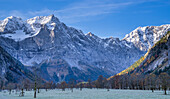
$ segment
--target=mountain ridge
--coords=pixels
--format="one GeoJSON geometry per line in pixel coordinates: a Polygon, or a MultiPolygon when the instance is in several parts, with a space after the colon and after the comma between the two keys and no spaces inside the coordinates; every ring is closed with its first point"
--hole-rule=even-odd
{"type": "MultiPolygon", "coordinates": [[[[29,26],[31,27],[27,27],[25,31],[34,31],[32,32],[25,32],[21,29],[23,34],[28,36],[23,39],[14,39],[12,34],[20,33],[15,30],[12,31],[16,33],[10,34],[12,33],[4,32],[6,33],[1,32],[0,37],[1,46],[9,53],[14,57],[20,56],[17,58],[25,65],[31,66],[35,66],[35,65],[40,67],[40,71],[47,71],[48,76],[50,75],[52,80],[59,79],[60,82],[66,79],[64,78],[70,79],[70,73],[77,79],[84,80],[88,80],[91,76],[94,81],[98,77],[100,73],[108,77],[121,71],[131,65],[143,55],[146,51],[141,50],[132,43],[134,42],[129,42],[125,39],[119,40],[121,39],[111,37],[109,38],[101,38],[91,33],[85,34],[80,30],[67,26],[52,15],[53,16],[35,17],[31,19],[29,26]],[[51,66],[55,67],[56,70],[54,71],[51,70],[51,66]],[[56,20],[56,24],[54,24],[54,21],[49,21],[54,18],[56,20]],[[43,20],[47,18],[47,21],[41,22],[39,19],[43,20]],[[42,65],[48,68],[44,68],[41,70],[42,65]],[[65,69],[65,73],[61,71],[65,69]],[[56,69],[58,66],[61,69],[56,69]],[[81,77],[77,74],[82,74],[81,77]],[[51,59],[50,63],[47,61],[51,59]],[[56,77],[56,74],[58,78],[52,77],[54,76],[56,77]],[[38,19],[40,21],[34,21],[38,19]],[[58,63],[65,63],[61,64],[58,63]],[[61,67],[64,66],[65,68],[61,67]]],[[[4,28],[2,26],[0,23],[0,28],[4,28]]],[[[169,25],[165,28],[169,29],[169,25]]],[[[159,35],[162,36],[162,34],[159,35]]]]}

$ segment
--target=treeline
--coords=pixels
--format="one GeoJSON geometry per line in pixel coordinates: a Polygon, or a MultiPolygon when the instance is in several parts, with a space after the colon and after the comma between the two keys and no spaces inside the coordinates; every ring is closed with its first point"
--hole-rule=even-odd
{"type": "Polygon", "coordinates": [[[162,73],[158,76],[157,76],[154,74],[145,75],[137,74],[132,74],[128,75],[128,74],[120,76],[114,76],[114,77],[110,79],[111,85],[112,88],[119,89],[128,89],[143,90],[150,90],[155,91],[153,90],[158,90],[162,89],[166,91],[170,86],[170,76],[166,73],[162,73]]]}
{"type": "Polygon", "coordinates": [[[86,82],[77,82],[76,80],[72,79],[68,82],[62,81],[64,82],[56,83],[51,82],[41,83],[37,81],[36,82],[31,82],[27,79],[23,80],[23,82],[19,83],[9,83],[5,82],[2,80],[0,80],[0,90],[5,90],[3,89],[9,90],[9,93],[11,93],[11,90],[16,89],[14,90],[22,91],[25,89],[26,91],[33,90],[33,89],[39,92],[39,89],[46,89],[47,92],[50,89],[62,89],[62,91],[65,91],[66,87],[67,88],[71,89],[72,93],[74,88],[78,88],[81,90],[84,88],[90,88],[90,89],[94,88],[107,89],[109,92],[109,89],[122,89],[141,90],[152,90],[153,93],[155,89],[156,90],[164,90],[164,94],[167,94],[167,92],[165,91],[169,90],[170,86],[170,76],[166,73],[162,73],[158,76],[154,74],[145,75],[137,74],[130,74],[120,75],[116,75],[109,79],[107,79],[101,75],[100,75],[96,81],[91,81],[90,79],[86,82]],[[35,85],[36,83],[36,87],[35,85]]]}

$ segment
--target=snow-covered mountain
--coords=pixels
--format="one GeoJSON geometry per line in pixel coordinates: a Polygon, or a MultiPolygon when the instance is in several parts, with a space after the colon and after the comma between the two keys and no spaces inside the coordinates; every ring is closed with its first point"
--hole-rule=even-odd
{"type": "MultiPolygon", "coordinates": [[[[122,41],[121,39],[112,37],[108,38],[101,38],[91,33],[85,34],[80,30],[67,26],[63,23],[59,21],[60,20],[53,15],[48,16],[40,16],[29,19],[26,21],[24,21],[20,18],[13,17],[9,17],[4,20],[0,21],[0,45],[9,53],[14,57],[21,61],[24,65],[29,66],[39,66],[39,73],[44,77],[49,80],[57,81],[68,80],[71,78],[82,80],[87,80],[90,78],[94,80],[101,74],[107,77],[115,74],[121,71],[131,65],[142,56],[146,52],[142,48],[134,44],[133,40],[129,40],[127,35],[122,41]],[[47,75],[42,75],[44,71],[47,75]]],[[[166,26],[158,31],[151,31],[151,32],[157,33],[161,36],[163,35],[162,31],[169,29],[169,25],[164,25],[166,26]]],[[[155,36],[149,35],[147,39],[154,38],[155,40],[155,36]]],[[[144,32],[140,32],[140,34],[144,35],[144,32]]],[[[137,38],[129,36],[136,40],[137,38]]],[[[131,35],[132,33],[128,34],[131,35]]]]}
{"type": "Polygon", "coordinates": [[[55,15],[51,15],[49,16],[39,16],[38,18],[38,16],[27,20],[26,22],[24,21],[20,18],[14,17],[15,16],[8,17],[2,21],[0,21],[0,34],[1,34],[6,37],[14,39],[15,41],[19,41],[24,39],[27,38],[35,36],[40,32],[41,26],[42,28],[44,24],[45,25],[47,26],[49,30],[52,30],[56,27],[55,26],[60,24],[59,20],[55,17],[53,16],[55,15]]]}
{"type": "Polygon", "coordinates": [[[151,26],[139,27],[130,33],[125,36],[124,40],[129,41],[127,42],[132,42],[136,47],[143,51],[147,51],[149,49],[157,42],[165,35],[166,35],[167,31],[170,31],[170,26],[168,23],[167,25],[155,26],[151,26]]]}

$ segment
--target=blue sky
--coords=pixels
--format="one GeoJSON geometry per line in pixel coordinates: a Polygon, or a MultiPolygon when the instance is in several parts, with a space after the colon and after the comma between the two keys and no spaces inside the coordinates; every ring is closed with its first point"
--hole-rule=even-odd
{"type": "Polygon", "coordinates": [[[25,21],[27,18],[31,18],[35,16],[46,16],[52,14],[53,14],[66,24],[66,25],[74,27],[78,29],[81,29],[84,33],[91,32],[101,37],[110,37],[110,36],[122,38],[128,33],[140,26],[145,26],[152,25],[156,26],[164,24],[169,24],[170,22],[170,0],[0,0],[0,20],[2,20],[6,17],[11,16],[15,16],[23,18],[25,21]]]}

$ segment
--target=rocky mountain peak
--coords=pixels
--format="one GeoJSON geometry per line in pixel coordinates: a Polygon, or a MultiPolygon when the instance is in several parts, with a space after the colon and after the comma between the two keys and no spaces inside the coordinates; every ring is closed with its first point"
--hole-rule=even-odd
{"type": "Polygon", "coordinates": [[[91,32],[89,32],[85,35],[88,37],[93,38],[100,38],[91,32]]]}
{"type": "Polygon", "coordinates": [[[53,15],[48,15],[50,16],[37,16],[33,18],[27,20],[27,23],[30,24],[37,24],[37,23],[41,24],[54,23],[60,23],[58,18],[53,15]]]}
{"type": "Polygon", "coordinates": [[[17,17],[11,16],[9,17],[8,17],[2,21],[0,23],[0,32],[6,32],[7,34],[7,32],[11,33],[15,31],[16,30],[20,30],[25,28],[25,24],[22,19],[17,17]]]}
{"type": "Polygon", "coordinates": [[[89,36],[93,36],[95,35],[90,32],[89,32],[85,35],[89,36]]]}
{"type": "Polygon", "coordinates": [[[152,47],[156,42],[160,40],[160,38],[162,38],[167,32],[168,31],[170,30],[170,24],[165,24],[167,25],[155,26],[151,26],[139,27],[132,31],[131,33],[127,34],[123,40],[127,40],[125,41],[131,42],[138,48],[142,51],[146,51],[152,47]]]}

